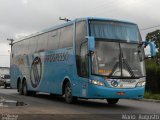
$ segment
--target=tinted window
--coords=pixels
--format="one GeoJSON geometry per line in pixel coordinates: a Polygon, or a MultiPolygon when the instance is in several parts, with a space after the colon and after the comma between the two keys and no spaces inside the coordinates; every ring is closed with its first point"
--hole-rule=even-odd
{"type": "Polygon", "coordinates": [[[33,37],[29,39],[29,53],[33,53],[36,52],[37,46],[37,44],[38,36],[34,37],[33,37]]]}
{"type": "Polygon", "coordinates": [[[17,55],[17,43],[15,43],[14,45],[13,43],[12,50],[12,55],[13,57],[17,55]]]}
{"type": "Polygon", "coordinates": [[[46,34],[39,35],[38,43],[37,47],[37,51],[40,52],[45,50],[48,49],[47,44],[48,37],[48,33],[44,33],[46,34]]]}
{"type": "Polygon", "coordinates": [[[77,71],[80,76],[84,76],[82,75],[81,74],[81,63],[80,65],[81,61],[80,56],[81,47],[82,43],[86,42],[85,35],[86,37],[86,22],[85,21],[81,21],[81,22],[76,23],[76,59],[77,67],[77,71]]]}
{"type": "Polygon", "coordinates": [[[22,47],[21,42],[18,42],[17,45],[16,51],[15,51],[17,55],[21,55],[22,47]]]}
{"type": "Polygon", "coordinates": [[[76,54],[79,55],[80,55],[80,45],[87,40],[85,39],[86,33],[86,25],[85,21],[83,21],[81,22],[76,23],[76,54]]]}
{"type": "Polygon", "coordinates": [[[73,25],[69,25],[71,26],[67,26],[60,29],[60,41],[59,48],[72,47],[73,43],[73,25]]]}
{"type": "Polygon", "coordinates": [[[87,51],[88,53],[87,47],[87,43],[88,42],[84,43],[81,45],[80,56],[80,75],[86,77],[88,76],[88,58],[87,51]]]}
{"type": "Polygon", "coordinates": [[[24,40],[20,42],[23,44],[22,52],[22,55],[27,54],[28,54],[29,41],[28,40],[24,40]]]}
{"type": "Polygon", "coordinates": [[[109,21],[91,21],[90,26],[91,36],[95,36],[93,37],[97,38],[110,39],[114,40],[118,40],[135,41],[140,41],[140,35],[137,25],[133,24],[124,23],[109,21]]]}
{"type": "Polygon", "coordinates": [[[49,34],[48,43],[48,47],[49,51],[51,49],[58,49],[59,39],[59,30],[55,30],[48,33],[49,34]]]}

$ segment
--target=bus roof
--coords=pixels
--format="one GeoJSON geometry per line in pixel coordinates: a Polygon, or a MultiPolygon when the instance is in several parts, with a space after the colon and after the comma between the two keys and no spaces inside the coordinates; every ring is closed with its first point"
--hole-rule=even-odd
{"type": "Polygon", "coordinates": [[[108,21],[123,22],[124,23],[135,24],[135,23],[123,20],[112,19],[108,18],[104,18],[90,17],[86,17],[82,18],[77,18],[73,20],[59,25],[53,26],[49,28],[43,30],[39,32],[26,36],[19,39],[17,39],[19,40],[13,43],[13,44],[24,40],[38,35],[49,32],[49,31],[56,30],[56,29],[64,27],[72,24],[76,21],[77,22],[85,20],[93,20],[108,21]]]}
{"type": "Polygon", "coordinates": [[[129,21],[117,19],[105,18],[91,17],[87,17],[83,18],[79,18],[75,20],[77,21],[86,20],[98,20],[105,21],[109,21],[122,22],[126,23],[135,24],[135,23],[129,21]]]}

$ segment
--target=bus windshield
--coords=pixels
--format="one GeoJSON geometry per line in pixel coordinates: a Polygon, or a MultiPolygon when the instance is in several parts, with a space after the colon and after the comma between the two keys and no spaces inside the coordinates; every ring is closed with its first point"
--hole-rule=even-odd
{"type": "Polygon", "coordinates": [[[107,39],[114,40],[118,41],[116,40],[121,40],[129,42],[139,42],[141,39],[140,34],[138,28],[136,24],[132,24],[120,22],[110,21],[90,21],[90,35],[95,37],[96,38],[107,39]]]}
{"type": "Polygon", "coordinates": [[[107,76],[113,78],[111,77],[122,78],[132,78],[145,76],[145,72],[143,58],[143,52],[142,48],[140,48],[138,44],[128,43],[113,42],[103,41],[96,39],[96,46],[95,44],[96,49],[95,53],[92,56],[92,73],[94,74],[107,76]]]}

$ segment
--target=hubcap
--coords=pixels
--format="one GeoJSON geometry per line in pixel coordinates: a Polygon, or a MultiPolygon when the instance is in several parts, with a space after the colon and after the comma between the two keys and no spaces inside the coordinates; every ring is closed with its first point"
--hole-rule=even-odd
{"type": "Polygon", "coordinates": [[[70,85],[67,84],[65,91],[65,98],[68,103],[70,103],[72,100],[72,94],[71,90],[70,85]]]}

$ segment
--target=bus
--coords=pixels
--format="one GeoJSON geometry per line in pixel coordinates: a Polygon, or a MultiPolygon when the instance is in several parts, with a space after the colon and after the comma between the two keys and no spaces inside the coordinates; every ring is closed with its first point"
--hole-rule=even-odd
{"type": "Polygon", "coordinates": [[[10,72],[11,76],[11,84],[12,88],[16,88],[20,95],[33,95],[37,92],[44,92],[57,95],[62,95],[67,103],[74,103],[78,98],[87,99],[106,99],[109,104],[116,104],[119,99],[129,99],[133,98],[138,99],[144,97],[145,83],[146,77],[144,61],[144,49],[143,44],[137,24],[131,22],[118,20],[102,18],[86,17],[88,18],[81,18],[56,26],[47,29],[23,38],[18,41],[13,43],[12,47],[10,72]]]}

